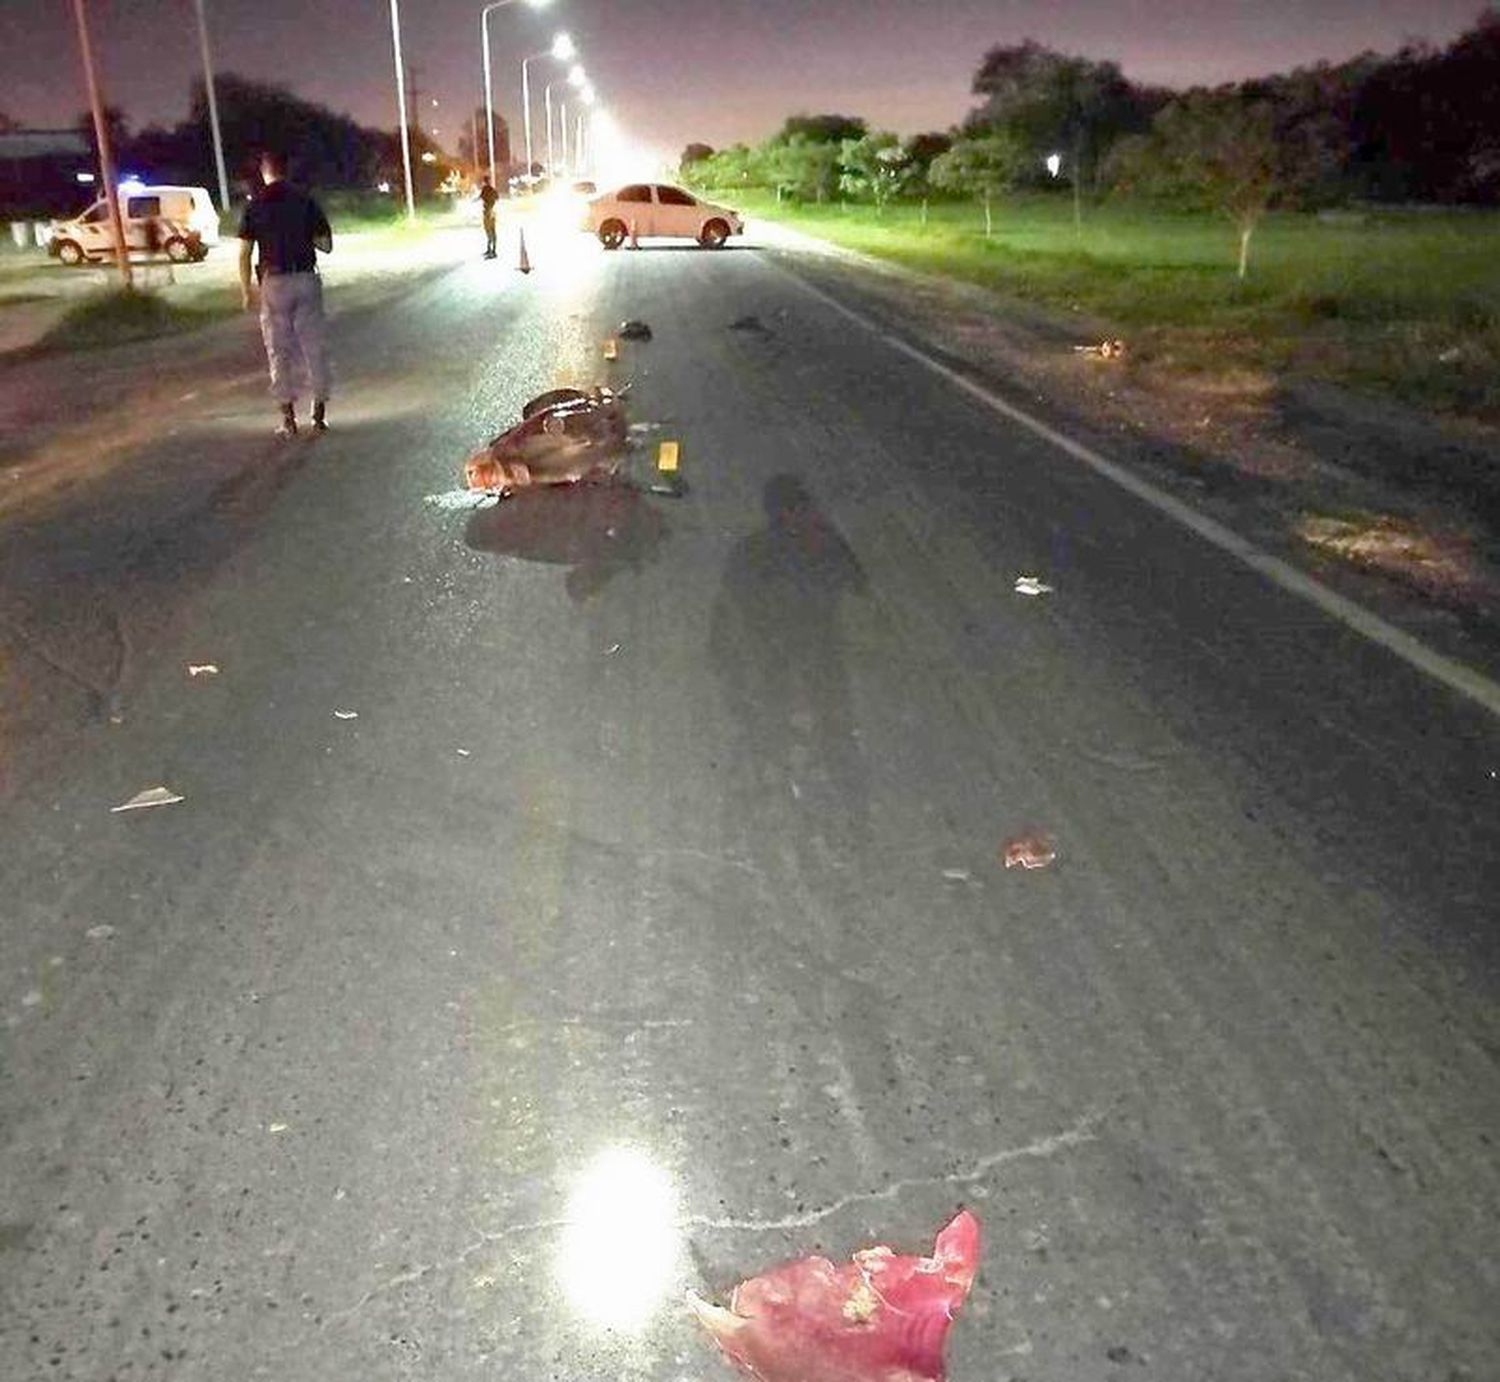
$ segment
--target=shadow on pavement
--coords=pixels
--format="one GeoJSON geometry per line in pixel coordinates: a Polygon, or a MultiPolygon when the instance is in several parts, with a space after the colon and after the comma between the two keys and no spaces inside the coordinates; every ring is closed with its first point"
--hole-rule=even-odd
{"type": "Polygon", "coordinates": [[[841,604],[867,590],[865,574],[846,541],[797,476],[784,472],[768,481],[763,490],[765,525],[737,542],[728,559],[713,610],[709,641],[710,659],[740,737],[730,828],[754,849],[771,833],[805,813],[808,830],[793,829],[799,857],[821,875],[828,860],[804,854],[813,841],[821,840],[834,861],[859,854],[867,837],[868,786],[856,735],[841,619],[841,604]]]}
{"type": "Polygon", "coordinates": [[[465,529],[465,541],[470,548],[520,560],[568,567],[565,586],[571,598],[579,602],[598,594],[620,571],[637,571],[656,560],[669,528],[657,504],[628,484],[617,482],[521,490],[493,508],[472,512],[465,529]]]}

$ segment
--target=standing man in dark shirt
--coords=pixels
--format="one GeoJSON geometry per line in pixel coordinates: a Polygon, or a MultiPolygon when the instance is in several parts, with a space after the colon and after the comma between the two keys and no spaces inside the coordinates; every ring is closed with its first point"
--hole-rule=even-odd
{"type": "Polygon", "coordinates": [[[496,240],[496,218],[495,207],[499,194],[492,184],[489,177],[485,176],[482,181],[478,197],[482,207],[482,217],[486,243],[485,259],[492,260],[497,257],[496,240]]]}
{"type": "Polygon", "coordinates": [[[326,430],[326,406],[331,384],[328,362],[321,281],[317,273],[317,251],[332,252],[331,230],[322,209],[310,196],[286,182],[286,156],[273,151],[262,155],[260,169],[265,188],[247,205],[239,231],[242,306],[249,311],[252,301],[251,252],[258,250],[255,277],[259,284],[261,329],[268,357],[271,391],[283,413],[278,435],[288,438],[297,434],[296,407],[299,383],[313,398],[312,425],[317,432],[326,430]]]}

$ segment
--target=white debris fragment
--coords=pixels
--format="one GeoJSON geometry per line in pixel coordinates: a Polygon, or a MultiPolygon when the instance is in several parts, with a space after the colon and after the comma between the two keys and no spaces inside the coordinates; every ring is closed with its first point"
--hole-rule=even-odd
{"type": "Polygon", "coordinates": [[[471,751],[465,748],[459,748],[455,751],[460,757],[471,757],[471,751]]]}
{"type": "Polygon", "coordinates": [[[39,1006],[43,1000],[43,996],[39,990],[30,990],[23,995],[21,999],[21,1003],[23,1007],[32,1007],[39,1006]]]}
{"type": "Polygon", "coordinates": [[[110,809],[112,814],[179,803],[186,798],[164,786],[157,786],[143,790],[127,801],[110,809]]]}
{"type": "Polygon", "coordinates": [[[617,653],[621,650],[622,644],[617,642],[613,644],[607,649],[606,654],[607,656],[611,656],[617,653]]]}
{"type": "Polygon", "coordinates": [[[333,713],[335,718],[344,721],[350,721],[358,718],[358,712],[352,710],[340,709],[335,709],[333,713]]]}
{"type": "Polygon", "coordinates": [[[268,1131],[273,1134],[277,1134],[288,1130],[288,1124],[277,1122],[269,1125],[268,1131]]]}
{"type": "Polygon", "coordinates": [[[1053,593],[1053,587],[1041,581],[1037,576],[1023,575],[1017,578],[1014,589],[1017,593],[1029,596],[1036,596],[1053,593]]]}
{"type": "Polygon", "coordinates": [[[971,881],[972,875],[967,869],[949,868],[942,871],[942,875],[945,880],[959,882],[966,882],[971,881]]]}
{"type": "Polygon", "coordinates": [[[195,678],[206,676],[217,676],[220,670],[218,666],[212,663],[196,664],[189,663],[187,669],[190,677],[195,678]]]}
{"type": "Polygon", "coordinates": [[[426,495],[423,502],[431,507],[446,511],[480,509],[491,507],[499,502],[501,496],[494,491],[472,490],[465,489],[426,495]]]}
{"type": "Polygon", "coordinates": [[[115,928],[108,924],[99,924],[87,929],[86,935],[89,939],[100,940],[108,939],[115,934],[115,928]]]}

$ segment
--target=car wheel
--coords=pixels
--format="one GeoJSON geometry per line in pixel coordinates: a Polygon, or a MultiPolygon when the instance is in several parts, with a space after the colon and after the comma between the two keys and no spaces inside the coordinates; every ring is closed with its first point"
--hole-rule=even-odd
{"type": "Polygon", "coordinates": [[[724,220],[715,218],[706,223],[702,229],[699,238],[700,246],[711,249],[719,249],[723,247],[730,234],[730,228],[724,220]]]}
{"type": "Polygon", "coordinates": [[[164,249],[169,259],[174,263],[180,264],[189,262],[194,254],[192,248],[182,237],[173,237],[166,242],[164,249]]]}
{"type": "Polygon", "coordinates": [[[59,260],[65,265],[72,266],[80,265],[84,260],[84,253],[80,245],[70,240],[65,240],[60,243],[57,251],[59,260]]]}
{"type": "Polygon", "coordinates": [[[611,219],[602,224],[599,231],[599,238],[605,249],[611,250],[618,249],[624,242],[628,234],[628,230],[624,223],[616,219],[611,219]]]}

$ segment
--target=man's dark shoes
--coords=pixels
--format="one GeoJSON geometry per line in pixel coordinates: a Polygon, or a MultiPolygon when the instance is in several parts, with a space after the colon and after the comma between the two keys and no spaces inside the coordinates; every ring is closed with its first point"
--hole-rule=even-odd
{"type": "Polygon", "coordinates": [[[293,404],[282,405],[282,420],[275,433],[278,438],[293,438],[299,433],[293,404]]]}
{"type": "Polygon", "coordinates": [[[326,402],[322,400],[317,400],[314,405],[312,415],[312,425],[315,432],[322,433],[328,431],[328,425],[326,419],[326,402]]]}

